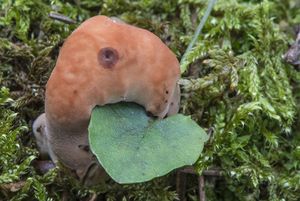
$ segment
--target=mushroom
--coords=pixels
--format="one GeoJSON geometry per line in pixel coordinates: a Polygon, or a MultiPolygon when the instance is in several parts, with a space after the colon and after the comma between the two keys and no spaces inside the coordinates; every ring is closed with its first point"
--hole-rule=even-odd
{"type": "MultiPolygon", "coordinates": [[[[134,102],[143,106],[147,112],[160,118],[177,113],[179,108],[180,90],[177,82],[180,76],[179,62],[172,52],[157,36],[146,30],[132,26],[104,16],[96,16],[85,21],[68,37],[60,51],[56,65],[46,85],[45,113],[38,118],[35,123],[35,135],[39,141],[47,146],[43,147],[48,150],[52,159],[57,160],[67,167],[75,171],[81,181],[87,178],[104,177],[103,170],[89,150],[88,135],[87,130],[92,110],[96,105],[100,106],[111,103],[116,103],[121,101],[134,102]],[[43,131],[44,135],[38,135],[37,130],[43,131]],[[44,129],[36,129],[40,126],[44,129]],[[40,140],[40,136],[45,137],[40,140]]],[[[84,181],[89,184],[99,182],[98,181],[84,181]]]]}

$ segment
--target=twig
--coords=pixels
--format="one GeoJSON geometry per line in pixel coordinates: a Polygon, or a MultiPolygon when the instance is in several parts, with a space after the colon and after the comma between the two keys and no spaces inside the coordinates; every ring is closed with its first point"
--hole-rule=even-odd
{"type": "Polygon", "coordinates": [[[186,182],[187,184],[186,178],[186,174],[189,174],[198,175],[198,194],[200,201],[206,201],[205,188],[205,182],[204,177],[207,176],[217,177],[222,176],[220,170],[216,169],[206,170],[201,173],[203,174],[199,176],[192,166],[189,166],[177,171],[176,180],[176,190],[179,196],[179,200],[182,201],[186,201],[186,196],[185,198],[186,190],[186,182]]]}
{"type": "Polygon", "coordinates": [[[186,195],[185,197],[186,191],[186,177],[185,173],[178,171],[176,177],[177,177],[176,180],[177,180],[176,183],[176,190],[178,194],[179,198],[180,201],[186,201],[186,195]]]}
{"type": "Polygon", "coordinates": [[[62,201],[68,201],[69,199],[69,193],[67,191],[63,191],[62,197],[62,201]]]}
{"type": "Polygon", "coordinates": [[[97,197],[97,194],[95,193],[93,193],[91,199],[87,200],[90,201],[96,201],[97,197]]]}
{"type": "MultiPolygon", "coordinates": [[[[213,170],[204,170],[202,173],[202,175],[207,176],[221,176],[221,174],[220,170],[215,170],[211,169],[213,170]]],[[[189,174],[199,174],[196,172],[195,171],[193,167],[187,167],[179,171],[181,172],[189,174]]]]}
{"type": "Polygon", "coordinates": [[[51,12],[49,15],[50,18],[63,22],[69,24],[75,24],[78,23],[74,20],[68,17],[58,13],[51,12]]]}
{"type": "Polygon", "coordinates": [[[205,186],[205,183],[204,176],[199,176],[198,180],[199,186],[199,200],[202,201],[206,201],[205,188],[204,190],[205,186]]]}

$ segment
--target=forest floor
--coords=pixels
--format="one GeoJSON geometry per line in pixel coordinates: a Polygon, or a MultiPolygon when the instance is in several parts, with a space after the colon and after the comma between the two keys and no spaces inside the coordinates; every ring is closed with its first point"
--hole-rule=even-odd
{"type": "MultiPolygon", "coordinates": [[[[180,113],[190,115],[200,125],[211,132],[210,140],[206,144],[203,152],[194,166],[195,171],[200,174],[207,170],[216,169],[220,170],[221,177],[205,176],[205,189],[207,200],[213,201],[222,200],[226,201],[237,200],[300,201],[300,76],[299,67],[288,64],[282,57],[293,43],[292,48],[297,48],[295,28],[300,24],[300,0],[230,0],[217,2],[193,48],[187,55],[180,67],[187,69],[180,81],[182,96],[180,113]]],[[[31,127],[35,118],[44,111],[44,99],[45,85],[55,64],[59,50],[65,39],[82,21],[98,14],[117,17],[130,24],[147,29],[157,35],[181,59],[207,7],[207,0],[178,0],[154,1],[142,0],[138,1],[84,0],[79,1],[47,0],[26,1],[22,0],[1,0],[0,5],[0,132],[0,200],[90,200],[151,200],[178,200],[175,172],[149,182],[131,185],[120,185],[111,180],[104,184],[88,188],[81,185],[60,167],[55,168],[45,173],[40,171],[39,164],[42,159],[37,150],[31,127]],[[76,24],[68,24],[49,18],[49,12],[60,13],[76,21],[76,24]]],[[[188,201],[198,200],[198,175],[188,174],[185,195],[188,201]]]]}

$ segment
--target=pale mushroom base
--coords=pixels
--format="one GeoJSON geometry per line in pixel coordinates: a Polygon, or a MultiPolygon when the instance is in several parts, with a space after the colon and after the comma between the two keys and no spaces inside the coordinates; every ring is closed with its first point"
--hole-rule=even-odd
{"type": "MultiPolygon", "coordinates": [[[[75,172],[76,176],[82,184],[86,186],[90,186],[98,184],[103,182],[109,179],[109,177],[105,171],[98,162],[96,158],[90,151],[88,145],[79,145],[74,144],[70,151],[73,149],[77,149],[82,153],[77,156],[87,163],[86,165],[81,167],[77,169],[73,169],[68,167],[72,172],[75,172]]],[[[33,133],[36,139],[38,149],[42,158],[49,157],[56,165],[59,161],[59,157],[54,153],[49,140],[49,136],[47,135],[46,118],[45,113],[43,113],[34,121],[33,126],[33,133]]],[[[88,139],[84,140],[87,141],[88,139]]]]}

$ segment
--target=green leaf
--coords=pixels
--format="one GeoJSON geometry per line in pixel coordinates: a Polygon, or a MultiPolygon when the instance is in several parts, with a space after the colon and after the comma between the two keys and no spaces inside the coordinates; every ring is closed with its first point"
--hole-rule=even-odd
{"type": "Polygon", "coordinates": [[[89,140],[92,152],[95,154],[98,160],[106,171],[113,179],[119,183],[134,183],[147,181],[166,174],[172,170],[185,165],[192,165],[198,158],[203,148],[204,143],[208,138],[204,130],[188,117],[180,114],[175,115],[162,120],[155,120],[147,116],[144,110],[141,106],[131,103],[118,103],[94,108],[89,127],[89,140]]]}

